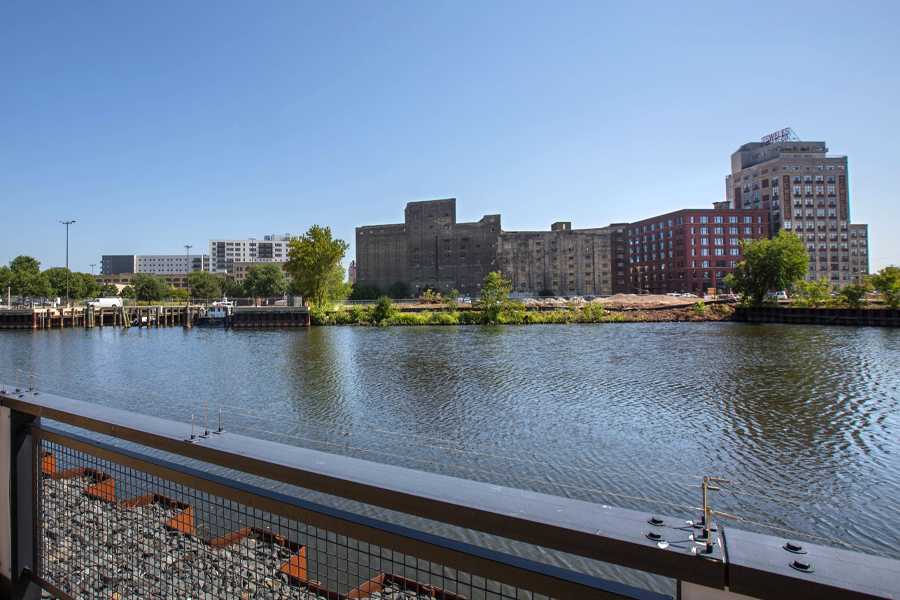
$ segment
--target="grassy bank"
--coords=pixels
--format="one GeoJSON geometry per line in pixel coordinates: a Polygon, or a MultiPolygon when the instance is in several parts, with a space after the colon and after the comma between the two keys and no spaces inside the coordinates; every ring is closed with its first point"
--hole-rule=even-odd
{"type": "Polygon", "coordinates": [[[311,313],[312,325],[376,325],[391,326],[505,324],[554,324],[703,321],[730,321],[733,311],[730,307],[722,305],[704,306],[702,302],[693,307],[668,309],[608,311],[601,303],[557,308],[552,311],[530,311],[518,304],[512,304],[503,308],[495,319],[491,319],[482,310],[460,311],[444,307],[427,310],[417,313],[397,311],[393,306],[343,307],[333,312],[314,308],[311,313]]]}

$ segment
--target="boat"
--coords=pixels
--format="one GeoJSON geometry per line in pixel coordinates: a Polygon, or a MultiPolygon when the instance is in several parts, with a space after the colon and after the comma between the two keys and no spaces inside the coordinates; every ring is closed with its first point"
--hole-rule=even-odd
{"type": "Polygon", "coordinates": [[[200,316],[197,323],[197,327],[227,327],[233,312],[233,302],[224,301],[222,302],[213,302],[200,316]]]}

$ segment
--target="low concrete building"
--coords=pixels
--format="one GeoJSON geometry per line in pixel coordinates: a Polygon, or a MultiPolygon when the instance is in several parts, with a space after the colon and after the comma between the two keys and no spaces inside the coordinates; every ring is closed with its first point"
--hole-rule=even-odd
{"type": "MultiPolygon", "coordinates": [[[[93,276],[96,282],[101,285],[111,283],[117,286],[119,290],[126,286],[131,285],[131,280],[136,273],[120,273],[116,274],[103,274],[93,276]]],[[[186,273],[152,273],[163,279],[174,288],[188,288],[188,279],[186,273]]]]}
{"type": "MultiPolygon", "coordinates": [[[[242,286],[251,267],[256,266],[264,266],[272,262],[282,269],[286,278],[290,279],[290,274],[283,270],[285,262],[279,261],[261,262],[252,262],[237,262],[233,263],[233,278],[236,283],[242,286]]],[[[224,274],[220,274],[222,277],[224,274]]]]}

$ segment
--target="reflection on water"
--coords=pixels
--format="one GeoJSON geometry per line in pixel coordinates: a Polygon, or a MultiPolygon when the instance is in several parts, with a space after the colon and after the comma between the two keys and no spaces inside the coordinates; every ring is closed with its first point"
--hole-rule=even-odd
{"type": "MultiPolygon", "coordinates": [[[[690,515],[689,510],[650,501],[697,507],[701,500],[695,476],[714,475],[764,487],[734,487],[745,494],[713,494],[713,508],[751,520],[881,549],[900,548],[900,533],[869,512],[897,518],[900,501],[898,389],[900,382],[900,330],[694,323],[512,327],[316,328],[305,330],[102,329],[30,332],[0,331],[0,364],[7,379],[15,368],[41,375],[38,384],[57,393],[185,421],[208,401],[212,414],[219,405],[230,431],[382,462],[657,513],[690,515]],[[819,496],[773,492],[772,487],[813,492],[819,496]],[[848,504],[848,498],[890,505],[848,504]]],[[[741,524],[741,528],[770,532],[761,527],[741,524]]]]}

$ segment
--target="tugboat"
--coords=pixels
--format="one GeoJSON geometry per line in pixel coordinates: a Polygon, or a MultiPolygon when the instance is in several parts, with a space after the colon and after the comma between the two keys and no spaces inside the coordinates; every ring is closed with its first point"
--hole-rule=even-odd
{"type": "Polygon", "coordinates": [[[227,327],[233,312],[233,302],[225,301],[212,303],[206,311],[198,318],[197,327],[227,327]]]}

